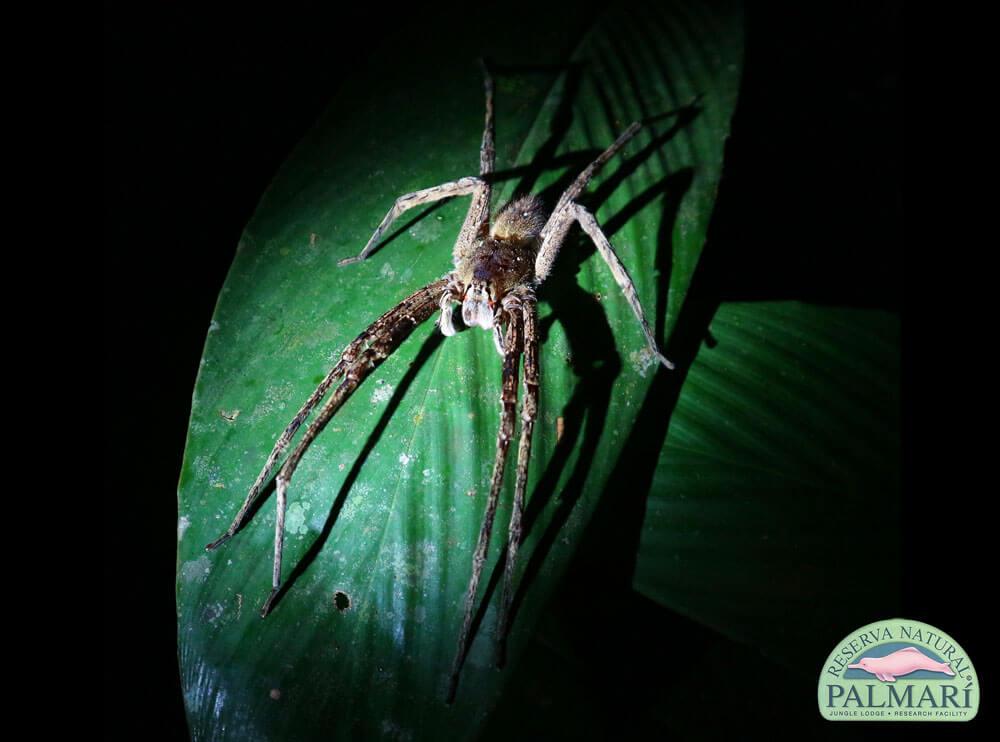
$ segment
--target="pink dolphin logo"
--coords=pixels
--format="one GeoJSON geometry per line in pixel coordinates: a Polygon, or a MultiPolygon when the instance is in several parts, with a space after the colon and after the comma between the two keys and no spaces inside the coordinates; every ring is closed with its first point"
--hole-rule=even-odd
{"type": "Polygon", "coordinates": [[[951,676],[956,675],[949,666],[950,662],[937,662],[921,652],[915,647],[906,647],[883,657],[868,657],[861,659],[858,663],[847,665],[851,669],[860,669],[873,674],[879,679],[885,682],[895,682],[897,676],[901,676],[919,670],[925,670],[944,673],[951,676]]]}

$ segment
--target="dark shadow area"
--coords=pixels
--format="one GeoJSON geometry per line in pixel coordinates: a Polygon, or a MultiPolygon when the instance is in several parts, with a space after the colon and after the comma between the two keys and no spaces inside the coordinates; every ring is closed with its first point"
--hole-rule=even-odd
{"type": "MultiPolygon", "coordinates": [[[[614,380],[620,374],[622,365],[615,341],[600,303],[580,287],[576,279],[580,264],[591,253],[571,243],[560,257],[562,264],[550,277],[547,290],[540,295],[552,305],[553,313],[540,324],[540,339],[543,344],[552,323],[557,317],[566,334],[570,347],[572,369],[578,378],[571,397],[562,411],[564,434],[557,444],[540,480],[527,496],[523,525],[524,538],[531,534],[547,504],[555,496],[560,478],[574,452],[578,450],[578,461],[564,487],[558,491],[558,507],[532,552],[521,551],[520,560],[524,566],[511,604],[510,625],[515,625],[520,606],[545,563],[545,559],[583,491],[608,412],[614,380]]],[[[481,622],[502,576],[507,554],[505,546],[483,594],[473,629],[481,622]]],[[[498,664],[503,665],[505,658],[505,637],[500,637],[498,664]]]]}
{"type": "Polygon", "coordinates": [[[389,32],[405,19],[386,19],[372,7],[342,7],[292,0],[279,10],[221,5],[104,3],[104,230],[103,259],[104,349],[103,378],[105,439],[113,443],[119,465],[104,467],[105,590],[103,699],[105,740],[147,737],[153,719],[158,739],[188,740],[178,666],[176,605],[177,489],[194,383],[213,310],[242,232],[279,165],[316,120],[345,78],[345,69],[379,51],[378,41],[363,48],[313,43],[298,32],[309,20],[327,28],[378,23],[389,32]],[[144,536],[123,553],[120,535],[141,530],[144,536]]]}
{"type": "MultiPolygon", "coordinates": [[[[708,327],[722,302],[791,300],[902,312],[901,79],[900,4],[874,6],[864,22],[850,21],[827,5],[810,11],[756,8],[749,12],[746,69],[708,238],[676,328],[664,350],[678,370],[658,370],[610,478],[614,485],[602,496],[558,596],[553,596],[531,647],[510,679],[523,720],[522,735],[544,737],[555,720],[568,720],[578,739],[650,739],[668,730],[691,736],[736,735],[775,724],[825,739],[869,734],[871,726],[826,724],[815,711],[815,677],[791,673],[759,654],[638,595],[632,585],[647,497],[688,369],[704,343],[709,350],[717,345],[708,327]],[[747,669],[742,683],[731,680],[736,666],[747,669]]],[[[501,737],[510,724],[502,706],[494,715],[489,738],[501,737]]],[[[663,317],[666,283],[659,284],[657,318],[663,317]]],[[[677,190],[683,193],[685,175],[677,172],[677,190]]],[[[927,600],[909,600],[910,606],[926,606],[927,600]]]]}
{"type": "MultiPolygon", "coordinates": [[[[709,730],[735,732],[746,729],[746,717],[734,718],[728,715],[687,720],[666,714],[686,711],[685,704],[703,704],[719,683],[712,682],[690,695],[691,678],[706,670],[705,664],[716,652],[738,655],[781,683],[784,670],[765,661],[753,650],[721,638],[718,634],[650,601],[632,590],[632,582],[648,495],[659,458],[689,368],[708,334],[708,328],[721,302],[724,287],[732,281],[733,253],[739,249],[729,216],[737,191],[723,178],[707,240],[684,305],[664,353],[678,366],[673,372],[659,367],[608,482],[615,483],[600,499],[573,562],[556,595],[551,600],[536,639],[547,643],[537,651],[553,652],[555,665],[579,663],[572,672],[585,676],[584,680],[561,679],[560,683],[575,682],[599,712],[581,711],[588,720],[579,733],[582,739],[644,739],[662,733],[664,728],[702,734],[709,730]]],[[[791,723],[823,732],[823,722],[814,711],[814,689],[805,684],[794,692],[799,708],[779,710],[791,723]]],[[[535,666],[532,677],[523,676],[526,683],[537,683],[549,694],[547,706],[531,719],[532,731],[545,726],[557,697],[565,710],[581,708],[580,697],[562,697],[558,685],[545,686],[545,673],[535,666]]],[[[530,588],[530,582],[544,558],[552,537],[548,531],[526,567],[515,604],[530,588]]],[[[672,220],[665,217],[658,241],[657,264],[669,263],[672,220]]],[[[545,489],[549,471],[529,500],[529,511],[552,494],[545,489]]],[[[761,725],[779,711],[772,705],[758,708],[751,718],[761,725]]],[[[746,687],[738,682],[727,697],[745,704],[746,687]]],[[[558,494],[561,505],[571,505],[578,491],[570,487],[558,494]]],[[[692,173],[682,171],[667,179],[689,185],[692,173]]],[[[503,710],[499,708],[491,735],[504,727],[503,710]]],[[[529,707],[539,702],[525,693],[517,699],[529,707]]],[[[526,669],[522,666],[511,670],[520,677],[511,680],[514,687],[526,669]]],[[[552,525],[562,522],[568,513],[559,513],[552,525]]],[[[656,190],[671,191],[666,182],[656,190]]]]}
{"type": "MultiPolygon", "coordinates": [[[[672,372],[658,366],[634,425],[608,480],[615,485],[601,497],[562,586],[562,595],[552,601],[552,610],[563,613],[558,619],[573,651],[588,657],[587,671],[602,697],[614,726],[602,731],[629,739],[656,732],[654,707],[663,694],[666,681],[650,677],[650,667],[688,667],[698,662],[717,641],[711,630],[698,626],[636,594],[631,585],[645,511],[646,498],[685,378],[720,302],[719,283],[727,267],[730,245],[722,222],[715,218],[675,329],[663,352],[677,365],[672,372]],[[646,620],[658,626],[650,632],[636,630],[646,620]],[[594,641],[597,636],[614,636],[616,641],[594,641]],[[680,643],[664,638],[676,634],[684,637],[680,643]],[[615,668],[612,673],[601,672],[600,668],[615,668]]],[[[673,223],[665,218],[659,234],[657,264],[669,258],[673,223]]],[[[726,188],[722,188],[715,211],[724,214],[726,188]]]]}
{"type": "Polygon", "coordinates": [[[903,290],[902,191],[903,140],[902,95],[902,31],[896,24],[902,4],[884,3],[866,8],[866,19],[848,25],[833,6],[820,6],[812,12],[757,8],[748,15],[748,45],[740,108],[725,166],[730,188],[741,195],[730,206],[726,217],[738,248],[733,250],[720,289],[726,301],[795,299],[814,303],[901,311],[903,290]],[[788,59],[813,59],[821,53],[827,57],[821,66],[789,64],[788,59]],[[785,39],[782,45],[755,43],[760,39],[785,39]]]}
{"type": "MultiPolygon", "coordinates": [[[[511,610],[511,625],[516,621],[518,610],[584,489],[604,427],[614,381],[621,372],[621,358],[599,299],[581,289],[576,279],[580,266],[595,251],[589,240],[573,240],[573,231],[559,258],[560,266],[551,275],[540,295],[550,303],[554,312],[541,328],[543,341],[549,324],[557,318],[565,332],[570,346],[571,366],[579,378],[570,400],[562,412],[565,431],[534,490],[529,493],[524,519],[524,536],[528,536],[550,500],[557,496],[559,506],[527,561],[515,594],[511,610]],[[556,491],[563,471],[573,451],[578,451],[576,466],[563,488],[556,491]]],[[[657,264],[670,264],[672,252],[672,234],[679,201],[691,181],[691,171],[682,170],[644,191],[607,222],[605,231],[609,238],[627,222],[628,216],[660,194],[670,194],[676,201],[665,201],[656,257],[657,264]]],[[[491,591],[499,578],[506,555],[505,551],[488,586],[491,591]]],[[[670,344],[664,351],[676,365],[677,359],[670,344]]],[[[481,611],[485,610],[489,594],[488,589],[481,611]]],[[[662,369],[657,372],[657,379],[666,371],[662,369]]],[[[587,200],[596,209],[595,199],[587,200]]],[[[669,284],[669,270],[665,279],[669,284]]]]}
{"type": "MultiPolygon", "coordinates": [[[[523,174],[514,192],[513,197],[532,193],[539,177],[549,163],[555,159],[556,153],[572,123],[573,104],[578,95],[583,66],[580,62],[567,64],[560,73],[563,77],[563,91],[560,103],[550,123],[549,135],[539,148],[523,174]]],[[[571,170],[584,166],[598,153],[579,153],[569,165],[571,170]]],[[[550,206],[552,201],[543,196],[543,200],[550,206]]]]}
{"type": "Polygon", "coordinates": [[[585,585],[568,580],[558,591],[518,664],[505,671],[512,673],[505,694],[487,726],[484,740],[534,739],[539,740],[780,739],[783,730],[806,731],[811,739],[868,738],[856,724],[838,727],[825,722],[815,713],[815,678],[808,682],[790,682],[785,669],[766,660],[752,648],[726,639],[713,630],[653,602],[637,593],[606,590],[598,575],[585,585]]]}

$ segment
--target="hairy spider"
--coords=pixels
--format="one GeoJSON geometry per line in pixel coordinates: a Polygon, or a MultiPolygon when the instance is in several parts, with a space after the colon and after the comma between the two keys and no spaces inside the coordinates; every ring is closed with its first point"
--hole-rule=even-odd
{"type": "Polygon", "coordinates": [[[486,103],[485,126],[481,144],[479,176],[470,176],[398,197],[359,255],[339,261],[340,267],[366,259],[394,220],[411,208],[451,197],[470,195],[473,199],[453,250],[454,271],[420,289],[380,317],[349,344],[338,361],[281,434],[230,527],[205,549],[215,549],[239,531],[278,461],[298,429],[337,379],[343,378],[279,470],[276,479],[277,505],[272,590],[261,611],[265,618],[279,594],[288,485],[306,449],[367,376],[401,345],[415,327],[440,310],[438,325],[445,337],[455,334],[452,316],[453,303],[461,303],[463,323],[491,331],[502,360],[501,418],[489,496],[474,555],[448,697],[453,699],[468,643],[476,595],[487,554],[510,443],[514,436],[519,366],[523,355],[523,395],[514,500],[508,535],[508,548],[496,638],[501,643],[507,632],[513,592],[513,578],[522,532],[522,519],[533,429],[537,413],[540,380],[535,289],[545,280],[572,224],[577,221],[595,244],[640,323],[652,354],[668,368],[674,368],[657,346],[630,277],[593,215],[576,201],[590,180],[642,128],[639,122],[633,123],[573,181],[546,219],[544,204],[533,195],[515,198],[490,219],[492,180],[495,165],[493,81],[484,63],[483,68],[486,103]]]}

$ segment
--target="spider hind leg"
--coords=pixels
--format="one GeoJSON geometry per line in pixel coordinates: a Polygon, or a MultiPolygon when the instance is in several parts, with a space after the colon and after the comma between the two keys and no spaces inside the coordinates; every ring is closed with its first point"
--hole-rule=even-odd
{"type": "Polygon", "coordinates": [[[674,369],[674,364],[661,352],[646,318],[633,281],[594,216],[576,201],[595,174],[631,140],[641,128],[640,122],[634,122],[599,156],[587,167],[563,193],[543,229],[540,236],[541,242],[535,262],[535,276],[539,285],[546,279],[573,223],[577,222],[594,243],[601,256],[611,271],[641,327],[651,354],[660,363],[668,369],[674,369]]]}

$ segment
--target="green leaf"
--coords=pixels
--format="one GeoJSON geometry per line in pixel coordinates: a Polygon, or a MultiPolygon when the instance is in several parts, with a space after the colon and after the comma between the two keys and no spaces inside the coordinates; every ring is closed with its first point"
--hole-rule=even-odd
{"type": "MultiPolygon", "coordinates": [[[[284,578],[291,586],[265,621],[257,615],[270,588],[274,519],[273,497],[234,539],[210,554],[203,547],[226,529],[279,434],[349,341],[390,306],[449,270],[452,246],[467,207],[465,198],[403,217],[388,242],[364,263],[338,269],[336,261],[357,253],[397,195],[475,173],[484,112],[474,29],[469,29],[443,54],[416,37],[413,49],[387,51],[375,67],[357,74],[282,168],[246,229],[212,321],[196,388],[180,485],[177,599],[180,664],[190,728],[195,739],[465,738],[475,736],[511,674],[492,668],[497,569],[513,487],[512,463],[479,599],[487,606],[464,668],[455,705],[443,703],[492,464],[499,416],[500,361],[488,332],[465,331],[445,341],[431,322],[421,327],[356,393],[306,453],[289,489],[284,578]]],[[[554,9],[531,19],[497,18],[488,55],[496,61],[498,170],[518,169],[500,187],[499,203],[517,187],[543,193],[550,204],[575,174],[633,120],[675,112],[643,131],[588,189],[587,199],[630,271],[662,341],[671,334],[703,245],[736,96],[742,55],[742,14],[736,9],[691,2],[605,13],[581,36],[568,66],[557,41],[579,21],[554,9]],[[697,98],[695,115],[675,114],[697,98]]],[[[509,654],[512,665],[527,645],[536,619],[575,550],[655,371],[635,319],[598,254],[572,232],[541,295],[542,389],[509,654]]]]}
{"type": "Polygon", "coordinates": [[[702,348],[685,381],[655,473],[648,501],[633,585],[643,594],[733,638],[751,644],[774,659],[812,676],[834,642],[855,627],[897,611],[901,578],[899,523],[899,318],[887,312],[778,302],[723,304],[710,325],[718,345],[702,348]]]}

